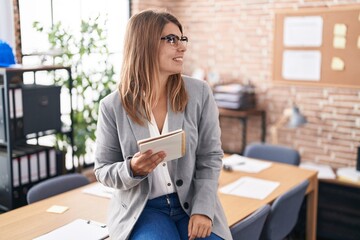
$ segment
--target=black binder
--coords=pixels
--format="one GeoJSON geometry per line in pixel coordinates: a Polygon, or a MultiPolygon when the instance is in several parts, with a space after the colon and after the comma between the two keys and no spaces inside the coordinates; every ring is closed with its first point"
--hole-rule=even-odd
{"type": "Polygon", "coordinates": [[[61,122],[60,99],[60,95],[61,87],[59,86],[28,85],[23,85],[23,100],[24,122],[24,135],[28,134],[40,132],[50,130],[61,131],[61,122]]]}

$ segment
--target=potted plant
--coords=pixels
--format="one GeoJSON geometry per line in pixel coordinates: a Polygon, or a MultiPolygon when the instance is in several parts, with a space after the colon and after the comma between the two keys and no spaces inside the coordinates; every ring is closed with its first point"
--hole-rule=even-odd
{"type": "MultiPolygon", "coordinates": [[[[86,153],[88,144],[95,140],[95,132],[98,113],[99,101],[115,89],[116,82],[114,78],[115,73],[113,65],[108,60],[110,55],[107,43],[106,19],[97,16],[86,21],[82,20],[79,34],[73,33],[67,29],[59,22],[53,25],[51,29],[45,30],[39,22],[34,22],[33,26],[37,31],[46,33],[52,50],[56,50],[57,54],[53,59],[53,63],[72,67],[72,72],[73,84],[72,89],[73,109],[72,124],[74,140],[73,152],[74,156],[78,163],[78,172],[85,163],[84,157],[86,153]]],[[[69,145],[69,139],[64,137],[64,135],[58,134],[56,145],[63,150],[69,145]]],[[[68,84],[68,80],[64,78],[55,76],[55,84],[62,85],[68,84]]]]}

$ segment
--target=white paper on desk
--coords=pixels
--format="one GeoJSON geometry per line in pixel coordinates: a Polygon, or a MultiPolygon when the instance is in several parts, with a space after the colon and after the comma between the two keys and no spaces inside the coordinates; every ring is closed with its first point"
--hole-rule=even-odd
{"type": "Polygon", "coordinates": [[[336,177],[335,173],[329,165],[321,164],[317,164],[309,162],[304,162],[299,165],[300,168],[304,168],[306,169],[319,171],[317,177],[320,179],[335,179],[336,177]]]}
{"type": "Polygon", "coordinates": [[[81,219],[76,219],[76,220],[54,230],[48,233],[33,239],[36,240],[76,240],[80,239],[93,240],[97,240],[104,239],[109,236],[107,227],[104,224],[93,221],[89,221],[81,219]]]}
{"type": "Polygon", "coordinates": [[[114,190],[113,188],[107,187],[101,184],[102,183],[97,183],[93,185],[93,186],[85,188],[82,192],[85,193],[101,197],[107,198],[111,198],[113,194],[114,190]]]}
{"type": "Polygon", "coordinates": [[[223,159],[223,165],[225,165],[231,168],[231,170],[238,171],[240,171],[252,173],[257,173],[265,169],[269,168],[272,164],[273,163],[269,162],[258,160],[248,158],[237,154],[234,154],[230,156],[223,159]]]}
{"type": "Polygon", "coordinates": [[[260,200],[264,199],[280,185],[280,184],[281,183],[272,181],[266,180],[250,177],[242,177],[236,181],[221,188],[218,190],[222,193],[227,194],[256,199],[260,199],[260,200]]]}

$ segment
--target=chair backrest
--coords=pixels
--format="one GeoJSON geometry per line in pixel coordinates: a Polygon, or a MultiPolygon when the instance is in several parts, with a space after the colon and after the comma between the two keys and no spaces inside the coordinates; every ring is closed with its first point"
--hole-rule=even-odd
{"type": "Polygon", "coordinates": [[[79,187],[85,185],[89,183],[89,180],[85,176],[78,173],[74,173],[68,174],[58,176],[41,182],[37,184],[30,188],[27,194],[27,200],[28,204],[47,198],[79,187]]]}
{"type": "Polygon", "coordinates": [[[270,205],[266,204],[250,215],[230,228],[231,233],[234,240],[258,240],[260,236],[262,230],[266,219],[270,211],[270,205]]]}
{"type": "Polygon", "coordinates": [[[254,143],[247,146],[246,147],[244,152],[244,156],[246,157],[267,160],[277,162],[285,163],[298,166],[300,162],[300,155],[298,151],[294,149],[284,146],[274,145],[262,143],[254,143]]]}
{"type": "Polygon", "coordinates": [[[270,213],[266,220],[263,230],[261,234],[261,240],[277,240],[284,239],[292,230],[296,224],[301,206],[305,195],[306,190],[309,184],[309,180],[305,180],[305,181],[295,187],[277,198],[273,203],[271,207],[270,213]]]}

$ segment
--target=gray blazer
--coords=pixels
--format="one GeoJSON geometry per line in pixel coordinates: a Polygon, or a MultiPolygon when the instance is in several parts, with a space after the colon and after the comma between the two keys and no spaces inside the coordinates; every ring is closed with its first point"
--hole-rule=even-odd
{"type": "MultiPolygon", "coordinates": [[[[184,210],[189,216],[193,214],[204,214],[213,220],[213,232],[224,239],[232,239],[224,212],[217,195],[218,180],[222,164],[223,152],[221,148],[220,133],[217,107],[210,88],[206,82],[183,76],[185,86],[189,97],[189,101],[184,112],[175,114],[168,105],[168,120],[169,132],[181,128],[186,131],[186,152],[184,157],[168,162],[169,171],[184,210]]],[[[149,137],[150,135],[147,125],[142,126],[137,124],[130,119],[123,108],[117,90],[103,99],[100,104],[99,115],[96,136],[95,166],[94,170],[97,180],[102,184],[116,189],[115,193],[110,202],[108,224],[111,238],[122,240],[128,238],[132,229],[143,209],[148,199],[152,180],[152,174],[140,179],[131,177],[129,161],[138,150],[137,141],[149,137]]]]}

